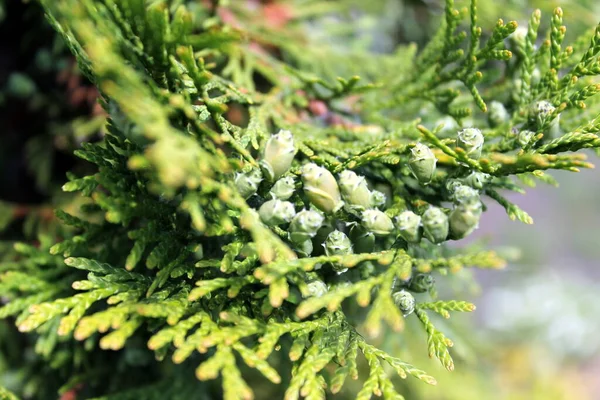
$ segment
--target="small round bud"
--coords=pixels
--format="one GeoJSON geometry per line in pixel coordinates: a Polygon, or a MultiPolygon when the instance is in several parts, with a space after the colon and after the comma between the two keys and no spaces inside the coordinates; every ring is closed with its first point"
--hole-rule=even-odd
{"type": "MultiPolygon", "coordinates": [[[[342,255],[353,254],[353,250],[351,242],[347,235],[340,231],[336,230],[329,234],[324,244],[325,252],[327,256],[342,255]]],[[[334,262],[333,269],[340,274],[345,272],[349,269],[338,264],[334,262]]]]}
{"type": "Polygon", "coordinates": [[[392,220],[386,214],[379,210],[374,209],[370,209],[364,211],[361,216],[361,222],[363,227],[368,231],[372,232],[376,236],[385,236],[390,234],[394,231],[394,226],[392,220]]]}
{"type": "Polygon", "coordinates": [[[259,169],[254,169],[250,171],[243,173],[237,173],[234,180],[236,188],[242,197],[246,199],[257,192],[258,186],[262,180],[262,175],[259,169]]]}
{"type": "Polygon", "coordinates": [[[443,126],[439,132],[440,133],[447,134],[456,132],[459,128],[459,127],[455,119],[450,116],[444,116],[444,117],[440,119],[435,122],[435,126],[443,125],[443,126]]]}
{"type": "Polygon", "coordinates": [[[419,182],[426,184],[431,181],[435,172],[437,160],[435,156],[429,147],[418,142],[411,150],[411,155],[409,159],[408,165],[412,172],[419,182]]]}
{"type": "Polygon", "coordinates": [[[535,103],[532,109],[532,113],[536,116],[545,117],[549,116],[553,111],[554,113],[555,108],[551,103],[545,100],[543,100],[535,103]]]}
{"type": "MultiPolygon", "coordinates": [[[[556,108],[548,101],[542,100],[534,103],[530,110],[530,116],[534,119],[538,126],[538,127],[548,122],[556,108]]],[[[553,124],[559,122],[557,118],[553,119],[553,124]]]]}
{"type": "Polygon", "coordinates": [[[272,188],[270,190],[270,194],[272,198],[282,200],[288,200],[293,194],[295,190],[295,182],[294,178],[290,176],[286,176],[276,181],[272,188]]]}
{"type": "Polygon", "coordinates": [[[313,163],[310,163],[303,166],[302,173],[303,188],[305,193],[313,205],[322,211],[328,213],[335,213],[342,207],[344,203],[341,199],[340,192],[336,180],[330,171],[313,163]]]}
{"type": "Polygon", "coordinates": [[[433,286],[435,281],[433,276],[430,274],[417,274],[410,280],[409,285],[410,290],[417,293],[421,293],[429,291],[433,286]]]}
{"type": "Polygon", "coordinates": [[[288,229],[289,231],[289,237],[292,242],[298,245],[302,244],[315,236],[317,232],[323,223],[324,219],[322,215],[315,211],[311,210],[303,210],[296,214],[293,218],[288,229]]]}
{"type": "Polygon", "coordinates": [[[528,32],[528,28],[524,26],[518,26],[513,33],[509,36],[510,40],[512,40],[520,44],[524,43],[526,37],[528,32]]]}
{"type": "Polygon", "coordinates": [[[350,240],[346,234],[338,230],[335,230],[329,234],[324,244],[325,252],[327,256],[342,255],[352,254],[353,252],[352,245],[350,240]]]}
{"type": "Polygon", "coordinates": [[[488,117],[488,121],[491,127],[496,127],[501,125],[510,120],[510,116],[508,112],[503,104],[497,101],[492,101],[489,106],[488,117]]]}
{"type": "Polygon", "coordinates": [[[409,243],[419,243],[422,235],[421,218],[420,216],[411,211],[408,210],[403,212],[396,217],[396,225],[398,229],[400,236],[409,243]]]}
{"type": "Polygon", "coordinates": [[[314,279],[316,280],[309,281],[307,284],[308,297],[321,297],[328,292],[328,289],[326,285],[323,281],[319,279],[314,279]]]}
{"type": "Polygon", "coordinates": [[[465,184],[475,189],[482,189],[486,183],[490,180],[491,176],[488,174],[478,171],[474,171],[462,180],[465,184]]]}
{"type": "Polygon", "coordinates": [[[453,239],[461,239],[471,234],[474,230],[478,228],[478,224],[482,213],[481,205],[480,203],[475,205],[464,205],[462,204],[456,207],[451,213],[449,218],[450,236],[453,239]]]}
{"type": "MultiPolygon", "coordinates": [[[[293,243],[296,245],[295,251],[296,250],[299,255],[303,257],[309,257],[313,253],[314,247],[312,242],[310,239],[306,239],[308,240],[301,241],[297,243],[293,243]]],[[[315,266],[315,270],[320,269],[321,264],[317,264],[318,266],[319,267],[315,266]]]]}
{"type": "Polygon", "coordinates": [[[296,151],[293,136],[291,132],[286,130],[280,130],[278,133],[270,137],[265,146],[261,162],[261,166],[266,177],[270,181],[276,180],[289,170],[293,161],[296,151]]]}
{"type": "Polygon", "coordinates": [[[524,147],[528,147],[531,145],[535,142],[536,133],[532,131],[527,130],[523,130],[518,133],[517,137],[517,141],[521,147],[526,148],[524,147]]]}
{"type": "Polygon", "coordinates": [[[394,303],[399,309],[405,317],[412,313],[415,308],[415,299],[411,293],[405,290],[401,290],[393,294],[392,296],[394,303]]]}
{"type": "Polygon", "coordinates": [[[360,225],[356,224],[350,230],[350,238],[353,244],[353,247],[356,253],[370,253],[374,251],[375,243],[375,236],[372,232],[368,231],[360,225]]]}
{"type": "Polygon", "coordinates": [[[453,201],[458,204],[469,205],[476,204],[480,204],[480,196],[478,191],[469,186],[464,185],[460,185],[455,188],[453,196],[453,201]]]}
{"type": "Polygon", "coordinates": [[[443,242],[447,238],[449,231],[449,223],[448,218],[444,212],[440,208],[434,207],[430,207],[422,216],[422,221],[424,236],[433,243],[437,244],[443,242]]]}
{"type": "Polygon", "coordinates": [[[446,191],[447,191],[450,198],[453,198],[455,192],[458,187],[463,186],[463,184],[460,180],[456,179],[450,179],[448,180],[447,180],[445,185],[446,191]]]}
{"type": "Polygon", "coordinates": [[[473,159],[478,159],[481,155],[481,153],[484,141],[484,137],[480,130],[476,128],[466,128],[458,132],[456,144],[457,147],[464,149],[467,155],[468,156],[473,159]]]}
{"type": "Polygon", "coordinates": [[[386,195],[382,192],[375,190],[374,189],[371,193],[371,207],[377,208],[381,208],[385,205],[387,200],[386,195]]]}
{"type": "Polygon", "coordinates": [[[552,116],[556,108],[548,101],[543,100],[535,103],[532,107],[530,113],[531,116],[535,121],[538,127],[549,123],[547,131],[545,136],[551,139],[560,136],[560,114],[553,117],[552,116]]]}
{"type": "Polygon", "coordinates": [[[370,207],[372,199],[371,196],[371,192],[368,187],[366,180],[363,176],[360,176],[350,170],[343,170],[339,176],[339,187],[343,198],[347,205],[354,209],[361,211],[370,207]]]}
{"type": "Polygon", "coordinates": [[[270,226],[275,226],[290,222],[295,214],[294,204],[289,202],[276,199],[265,202],[259,209],[259,215],[264,224],[270,226]]]}

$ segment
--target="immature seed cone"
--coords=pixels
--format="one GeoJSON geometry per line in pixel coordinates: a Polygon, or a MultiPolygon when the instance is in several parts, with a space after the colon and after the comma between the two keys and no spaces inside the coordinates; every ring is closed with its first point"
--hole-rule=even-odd
{"type": "Polygon", "coordinates": [[[444,134],[455,133],[459,127],[455,119],[450,116],[445,116],[435,122],[434,125],[436,126],[443,125],[443,126],[439,132],[439,133],[444,134]]]}
{"type": "Polygon", "coordinates": [[[324,220],[323,216],[317,212],[312,210],[303,210],[296,214],[293,218],[288,229],[289,231],[289,237],[292,242],[297,245],[305,245],[304,242],[308,241],[315,236],[318,230],[321,226],[324,220]]]}
{"type": "MultiPolygon", "coordinates": [[[[342,255],[353,254],[352,244],[350,240],[347,235],[340,231],[336,230],[329,234],[324,244],[325,252],[327,256],[342,255]]],[[[335,271],[341,274],[341,273],[346,272],[348,268],[342,266],[336,263],[332,265],[335,271]]]]}
{"type": "Polygon", "coordinates": [[[555,108],[550,102],[543,100],[535,103],[532,107],[531,112],[532,116],[536,118],[540,123],[545,121],[546,117],[547,118],[554,112],[555,108]]]}
{"type": "Polygon", "coordinates": [[[363,176],[360,176],[350,170],[343,170],[339,177],[339,187],[343,198],[346,204],[357,211],[361,211],[371,207],[372,199],[372,194],[368,187],[366,180],[363,176]]]}
{"type": "Polygon", "coordinates": [[[415,299],[411,293],[405,290],[401,290],[393,294],[392,296],[394,303],[399,309],[405,317],[412,313],[415,308],[415,299]]]}
{"type": "Polygon", "coordinates": [[[361,224],[367,231],[371,232],[376,236],[386,236],[392,233],[394,229],[394,226],[392,220],[386,214],[379,210],[374,209],[370,209],[364,211],[361,216],[361,224]]]}
{"type": "Polygon", "coordinates": [[[478,228],[478,224],[482,213],[481,204],[466,205],[462,204],[457,206],[451,213],[449,219],[450,235],[452,239],[461,239],[471,234],[474,230],[478,228]]]}
{"type": "Polygon", "coordinates": [[[496,127],[503,124],[509,120],[510,116],[503,104],[497,101],[492,101],[489,105],[488,117],[488,121],[491,127],[496,127]]]}
{"type": "Polygon", "coordinates": [[[516,43],[515,44],[523,46],[522,45],[524,44],[526,36],[528,31],[527,27],[523,26],[520,26],[516,28],[516,30],[509,36],[509,40],[510,40],[516,43]]]}
{"type": "MultiPolygon", "coordinates": [[[[311,256],[313,252],[314,248],[312,241],[308,239],[297,243],[295,243],[296,247],[295,249],[300,256],[305,257],[311,256]]],[[[315,267],[315,269],[319,269],[321,264],[318,264],[319,268],[315,267]]]]}
{"type": "Polygon", "coordinates": [[[409,285],[409,289],[414,292],[419,293],[427,292],[433,287],[435,280],[431,274],[417,274],[410,280],[409,285]]]}
{"type": "Polygon", "coordinates": [[[250,171],[243,173],[237,173],[234,181],[236,188],[242,197],[246,199],[257,192],[258,186],[262,180],[262,175],[259,169],[254,169],[250,171]]]}
{"type": "Polygon", "coordinates": [[[308,292],[308,296],[306,297],[321,297],[328,292],[328,289],[326,285],[322,280],[318,279],[314,279],[314,280],[308,282],[307,284],[308,292]]]}
{"type": "Polygon", "coordinates": [[[445,186],[447,192],[450,198],[452,199],[457,188],[461,186],[463,186],[463,184],[460,180],[456,179],[450,179],[446,181],[445,186]]]}
{"type": "Polygon", "coordinates": [[[465,205],[469,205],[480,204],[480,196],[478,191],[473,188],[469,186],[464,185],[460,185],[455,188],[453,196],[453,201],[457,204],[465,205]]]}
{"type": "Polygon", "coordinates": [[[403,212],[396,217],[396,226],[401,237],[409,243],[419,243],[421,239],[422,234],[421,217],[411,211],[408,210],[403,212]]]}
{"type": "Polygon", "coordinates": [[[381,207],[385,206],[387,200],[386,195],[382,192],[376,190],[372,190],[374,191],[371,191],[371,207],[376,208],[381,208],[381,207]]]}
{"type": "Polygon", "coordinates": [[[375,236],[372,232],[368,231],[360,225],[356,224],[350,230],[350,238],[353,244],[353,247],[356,253],[370,253],[374,251],[375,243],[375,236]]]}
{"type": "Polygon", "coordinates": [[[353,252],[352,244],[350,240],[346,234],[338,230],[335,230],[329,234],[324,244],[326,256],[343,255],[352,254],[353,252]]]}
{"type": "Polygon", "coordinates": [[[295,188],[295,182],[294,178],[290,176],[286,176],[276,181],[270,190],[270,194],[273,199],[287,200],[294,194],[295,188]]]}
{"type": "Polygon", "coordinates": [[[305,193],[313,205],[325,213],[336,213],[344,204],[341,198],[340,192],[336,180],[330,171],[313,163],[308,163],[302,169],[302,174],[303,188],[305,193]]]}
{"type": "Polygon", "coordinates": [[[476,159],[480,158],[484,139],[483,135],[479,129],[475,128],[466,128],[458,132],[456,146],[461,148],[465,150],[466,154],[472,159],[476,159]]]}
{"type": "Polygon", "coordinates": [[[265,202],[259,209],[259,215],[264,224],[270,226],[275,226],[290,222],[295,214],[294,204],[289,202],[276,199],[265,202]]]}
{"type": "Polygon", "coordinates": [[[440,208],[434,207],[430,207],[422,216],[422,220],[424,236],[433,243],[437,244],[446,240],[449,232],[449,223],[448,218],[444,212],[440,208]]]}
{"type": "MultiPolygon", "coordinates": [[[[535,103],[532,107],[530,113],[531,117],[535,120],[538,128],[550,121],[551,115],[555,111],[555,107],[548,101],[543,100],[535,103]]],[[[560,122],[560,114],[552,119],[548,127],[547,135],[544,135],[550,138],[556,138],[560,133],[559,120],[560,122]]]]}
{"type": "Polygon", "coordinates": [[[408,165],[412,172],[419,182],[425,184],[430,183],[435,173],[437,160],[430,148],[423,144],[417,143],[411,150],[411,154],[408,165]]]}
{"type": "Polygon", "coordinates": [[[518,133],[517,137],[517,141],[521,147],[525,148],[533,144],[535,140],[536,133],[532,131],[527,130],[523,130],[518,133]]]}
{"type": "Polygon", "coordinates": [[[491,176],[488,174],[478,171],[474,171],[463,179],[463,183],[475,189],[482,189],[486,183],[490,180],[491,176]]]}
{"type": "Polygon", "coordinates": [[[270,182],[280,178],[283,174],[289,170],[293,161],[296,151],[293,136],[291,132],[286,130],[280,130],[278,133],[270,137],[265,146],[261,162],[261,166],[266,177],[270,182]]]}

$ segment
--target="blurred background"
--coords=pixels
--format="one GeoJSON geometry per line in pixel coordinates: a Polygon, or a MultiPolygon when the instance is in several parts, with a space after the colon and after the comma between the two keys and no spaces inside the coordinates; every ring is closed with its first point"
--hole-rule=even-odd
{"type": "MultiPolygon", "coordinates": [[[[423,335],[411,335],[410,330],[400,338],[389,333],[383,340],[403,357],[439,378],[438,387],[429,387],[419,382],[400,382],[408,399],[600,399],[600,269],[597,264],[600,259],[600,175],[596,169],[578,173],[552,173],[561,187],[541,186],[529,189],[527,194],[509,196],[533,217],[535,224],[530,226],[509,220],[502,208],[490,202],[477,234],[468,241],[483,241],[490,247],[518,247],[521,256],[502,271],[464,271],[462,278],[451,281],[449,291],[460,292],[460,297],[474,302],[479,307],[474,314],[454,317],[452,323],[439,322],[439,328],[455,341],[456,372],[448,373],[427,358],[423,335]]],[[[46,22],[38,4],[16,0],[0,0],[0,260],[14,240],[37,241],[40,233],[56,230],[52,209],[69,205],[70,199],[59,191],[67,171],[84,171],[89,167],[71,155],[82,141],[101,139],[105,115],[96,102],[98,93],[80,74],[71,55],[46,22]]],[[[331,42],[335,47],[362,46],[381,52],[392,52],[396,46],[410,42],[425,43],[437,26],[443,10],[443,0],[369,0],[313,1],[287,1],[229,0],[253,8],[263,8],[264,15],[276,22],[285,21],[285,12],[305,5],[337,7],[354,21],[345,34],[330,34],[340,26],[336,13],[306,21],[304,31],[309,40],[331,42]]],[[[559,4],[564,10],[568,43],[600,21],[600,0],[507,0],[501,1],[479,0],[480,24],[489,30],[499,17],[524,24],[533,9],[540,8],[545,16],[543,27],[547,29],[550,13],[559,4]]],[[[21,350],[11,345],[16,334],[9,321],[0,321],[0,384],[15,382],[15,364],[23,363],[21,350]]],[[[340,398],[352,398],[354,393],[351,384],[340,398]]],[[[597,163],[596,156],[590,153],[591,161],[597,163]]]]}

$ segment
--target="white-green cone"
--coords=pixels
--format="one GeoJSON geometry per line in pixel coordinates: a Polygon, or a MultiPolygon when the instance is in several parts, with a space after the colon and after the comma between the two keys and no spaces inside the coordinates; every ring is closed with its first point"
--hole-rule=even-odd
{"type": "Polygon", "coordinates": [[[450,180],[446,181],[445,187],[448,193],[450,198],[453,198],[455,192],[457,188],[464,185],[460,180],[456,179],[448,179],[450,180]]]}
{"type": "Polygon", "coordinates": [[[330,171],[313,163],[310,163],[303,166],[302,173],[303,188],[305,193],[313,205],[325,213],[335,213],[344,205],[337,182],[330,171]]]}
{"type": "Polygon", "coordinates": [[[548,101],[543,100],[535,103],[534,104],[531,109],[531,115],[536,119],[537,123],[541,125],[546,122],[546,121],[555,110],[555,107],[548,101]]]}
{"type": "Polygon", "coordinates": [[[295,182],[294,178],[290,176],[286,176],[276,181],[272,188],[270,190],[270,194],[272,198],[282,200],[287,200],[294,194],[295,188],[295,182]]]}
{"type": "Polygon", "coordinates": [[[473,205],[459,205],[452,211],[449,218],[450,233],[451,239],[461,239],[467,236],[477,229],[482,212],[481,203],[473,205]]]}
{"type": "Polygon", "coordinates": [[[346,234],[338,230],[333,230],[327,237],[324,244],[325,252],[327,256],[353,254],[352,244],[350,240],[346,234]]]}
{"type": "Polygon", "coordinates": [[[400,236],[409,243],[419,243],[421,239],[422,234],[421,217],[411,211],[408,210],[403,212],[396,217],[396,226],[398,230],[400,236]]]}
{"type": "MultiPolygon", "coordinates": [[[[297,251],[300,256],[306,257],[311,256],[312,252],[313,252],[314,248],[312,241],[308,239],[301,242],[295,243],[296,247],[295,250],[297,251]]],[[[320,269],[321,264],[317,264],[318,266],[318,269],[316,265],[314,270],[319,269],[320,269]]]]}
{"type": "Polygon", "coordinates": [[[294,204],[286,201],[282,201],[278,199],[274,199],[266,202],[259,208],[259,215],[264,224],[270,226],[275,226],[290,222],[295,214],[294,204]]]}
{"type": "Polygon", "coordinates": [[[366,179],[362,176],[360,176],[350,170],[344,170],[339,176],[339,186],[341,193],[346,205],[358,211],[361,211],[371,207],[372,200],[371,195],[366,179]]]}
{"type": "Polygon", "coordinates": [[[466,128],[458,132],[456,146],[465,150],[466,154],[472,159],[476,159],[480,158],[483,145],[484,141],[484,137],[480,130],[476,128],[466,128]]]}
{"type": "Polygon", "coordinates": [[[393,294],[392,296],[394,303],[399,309],[405,317],[412,313],[415,308],[415,299],[411,293],[405,290],[401,290],[393,294]]]}
{"type": "Polygon", "coordinates": [[[392,233],[394,229],[393,221],[383,212],[379,210],[374,209],[370,209],[364,211],[361,216],[361,224],[367,231],[371,232],[376,236],[386,236],[392,233]]]}
{"type": "Polygon", "coordinates": [[[509,36],[509,40],[513,41],[516,44],[522,46],[524,45],[528,30],[526,26],[520,26],[516,28],[516,30],[509,36]]]}
{"type": "Polygon", "coordinates": [[[385,206],[387,200],[386,195],[382,192],[376,190],[372,190],[374,191],[371,191],[371,207],[376,208],[381,208],[381,207],[385,206]]]}
{"type": "MultiPolygon", "coordinates": [[[[336,230],[329,234],[324,244],[325,252],[327,256],[344,255],[353,254],[352,244],[350,240],[347,235],[340,231],[336,230]]],[[[346,272],[348,268],[342,266],[336,263],[332,265],[334,270],[340,274],[346,272]]]]}
{"type": "MultiPolygon", "coordinates": [[[[310,242],[311,238],[315,236],[317,232],[323,223],[324,219],[320,213],[312,210],[303,210],[296,214],[293,218],[288,229],[289,231],[289,237],[292,242],[297,245],[305,245],[306,240],[310,242]]],[[[311,245],[311,253],[312,251],[312,243],[311,245]]]]}
{"type": "Polygon", "coordinates": [[[469,205],[480,204],[480,196],[479,192],[475,189],[469,186],[464,185],[460,185],[455,188],[453,195],[453,200],[456,204],[469,205]]]}
{"type": "Polygon", "coordinates": [[[517,141],[522,148],[528,147],[534,143],[536,134],[535,132],[527,130],[523,130],[518,133],[517,137],[517,141]]]}
{"type": "Polygon", "coordinates": [[[246,199],[252,195],[257,192],[258,187],[262,180],[262,175],[259,169],[254,169],[250,171],[243,173],[237,173],[235,177],[234,181],[236,188],[242,197],[246,199]]]}
{"type": "Polygon", "coordinates": [[[446,240],[449,232],[449,223],[448,218],[444,212],[439,208],[435,207],[431,207],[422,215],[423,235],[433,243],[437,244],[446,240]]]}
{"type": "Polygon", "coordinates": [[[450,116],[445,116],[435,122],[435,126],[443,125],[443,126],[440,131],[438,132],[443,134],[452,133],[456,132],[459,128],[459,127],[455,119],[450,116]]]}
{"type": "Polygon", "coordinates": [[[489,103],[488,117],[488,121],[491,127],[496,127],[501,125],[510,120],[510,116],[503,104],[497,101],[493,101],[489,103]]]}
{"type": "Polygon", "coordinates": [[[478,171],[474,171],[463,179],[463,183],[475,189],[482,189],[487,182],[491,179],[491,175],[478,171]]]}
{"type": "Polygon", "coordinates": [[[323,281],[319,279],[314,279],[316,280],[309,281],[307,284],[308,296],[306,297],[321,297],[328,292],[328,289],[326,285],[323,281]]]}
{"type": "Polygon", "coordinates": [[[548,101],[543,100],[537,102],[532,106],[531,111],[531,116],[534,118],[538,128],[545,124],[549,122],[548,128],[547,137],[552,138],[559,136],[560,132],[559,121],[560,123],[560,114],[555,117],[554,119],[550,120],[551,117],[556,108],[548,101]]]}
{"type": "Polygon", "coordinates": [[[423,273],[415,275],[410,281],[409,284],[409,289],[414,292],[419,293],[427,292],[433,287],[434,283],[434,277],[430,274],[421,274],[423,273]]]}
{"type": "Polygon", "coordinates": [[[418,181],[424,184],[430,183],[435,173],[437,159],[429,147],[418,142],[411,150],[411,155],[408,164],[411,171],[418,181]]]}
{"type": "Polygon", "coordinates": [[[266,178],[270,181],[273,181],[280,178],[283,174],[289,170],[293,161],[296,151],[293,136],[291,132],[286,130],[280,130],[278,133],[270,137],[265,146],[263,154],[263,158],[260,163],[266,178]]]}

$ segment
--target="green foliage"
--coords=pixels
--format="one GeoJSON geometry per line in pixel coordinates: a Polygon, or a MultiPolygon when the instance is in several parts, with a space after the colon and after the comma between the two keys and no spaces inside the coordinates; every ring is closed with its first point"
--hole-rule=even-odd
{"type": "Polygon", "coordinates": [[[94,166],[90,175],[69,174],[62,190],[81,194],[68,210],[56,210],[61,235],[41,237],[39,246],[16,244],[0,265],[0,295],[8,300],[0,309],[0,317],[14,317],[19,331],[36,334],[36,352],[66,374],[61,392],[82,390],[86,395],[109,399],[152,398],[171,382],[180,395],[204,392],[211,384],[197,384],[190,371],[202,382],[221,378],[224,399],[253,399],[255,374],[279,386],[285,399],[320,399],[341,391],[348,377],[363,381],[356,398],[402,398],[387,371],[435,385],[435,378],[371,343],[389,327],[399,333],[410,318],[424,326],[428,354],[450,371],[455,365],[449,350],[454,343],[434,325],[433,313],[447,319],[451,312],[471,312],[476,306],[461,300],[435,300],[440,279],[416,286],[416,272],[443,276],[466,267],[501,268],[505,262],[493,251],[451,247],[452,211],[467,204],[480,215],[483,195],[504,207],[510,218],[532,224],[531,216],[500,194],[500,190],[523,191],[513,176],[527,184],[553,181],[543,170],[558,169],[573,171],[592,166],[578,150],[600,147],[599,84],[600,27],[570,47],[563,47],[562,10],[554,11],[547,38],[538,37],[541,13],[533,12],[526,32],[517,31],[517,23],[500,21],[488,32],[478,25],[478,1],[463,9],[447,0],[440,30],[422,50],[407,45],[386,56],[362,49],[349,55],[361,62],[349,63],[346,55],[319,43],[306,44],[296,21],[337,11],[311,2],[294,2],[289,31],[266,23],[238,3],[124,0],[41,0],[50,22],[77,59],[80,70],[98,88],[107,118],[103,140],[83,143],[74,154],[94,166]],[[312,210],[314,218],[268,218],[257,210],[270,199],[275,178],[293,178],[295,189],[288,199],[298,217],[301,210],[312,210]],[[89,369],[105,350],[116,350],[114,365],[150,369],[161,378],[127,382],[113,377],[113,371],[89,369]],[[409,241],[401,234],[397,217],[407,210],[419,216],[409,241]],[[400,309],[393,298],[398,289],[418,293],[413,313],[400,309]],[[486,113],[493,100],[507,111],[489,119],[486,113]],[[460,196],[454,181],[472,187],[468,200],[460,196]],[[340,241],[322,245],[335,229],[343,231],[340,241]],[[359,364],[365,359],[369,372],[359,377],[359,364]],[[308,286],[319,281],[319,291],[308,286]]]}

